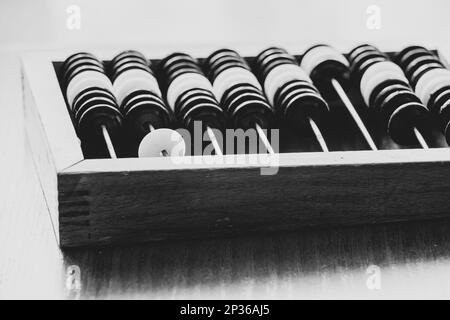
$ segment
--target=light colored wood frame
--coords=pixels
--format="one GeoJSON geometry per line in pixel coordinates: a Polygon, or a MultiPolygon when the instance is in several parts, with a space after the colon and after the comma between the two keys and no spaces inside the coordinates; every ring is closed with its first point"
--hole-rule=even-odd
{"type": "MultiPolygon", "coordinates": [[[[290,229],[313,225],[366,223],[450,216],[448,197],[450,186],[447,177],[450,172],[450,148],[423,150],[416,149],[319,153],[293,153],[276,155],[279,165],[278,175],[260,175],[261,165],[244,162],[246,156],[225,155],[223,163],[207,164],[207,162],[196,163],[196,157],[186,157],[194,163],[176,164],[163,158],[85,160],[54,71],[52,61],[63,61],[69,54],[65,52],[27,53],[22,58],[23,85],[26,131],[33,158],[59,243],[63,246],[93,245],[190,237],[202,237],[246,231],[265,231],[290,229]],[[232,158],[242,161],[227,162],[232,158]]],[[[94,52],[102,59],[110,59],[118,50],[102,53],[94,52]]],[[[208,160],[219,160],[215,155],[208,160]]],[[[202,50],[197,56],[206,56],[202,50]]]]}

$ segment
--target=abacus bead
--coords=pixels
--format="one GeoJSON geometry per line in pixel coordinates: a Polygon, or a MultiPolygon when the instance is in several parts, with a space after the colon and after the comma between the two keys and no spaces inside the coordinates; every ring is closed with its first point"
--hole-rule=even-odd
{"type": "Polygon", "coordinates": [[[146,90],[150,91],[154,93],[158,96],[161,96],[161,92],[158,85],[157,81],[154,76],[147,72],[143,70],[137,69],[130,69],[120,74],[115,80],[113,84],[114,91],[120,106],[122,104],[123,100],[129,95],[133,92],[139,90],[146,90]]]}
{"type": "Polygon", "coordinates": [[[128,98],[124,103],[123,112],[125,116],[125,121],[129,130],[141,135],[149,131],[149,125],[155,128],[165,127],[169,126],[170,118],[170,114],[167,108],[159,97],[152,92],[143,90],[135,92],[131,95],[128,98]]]}
{"type": "Polygon", "coordinates": [[[116,106],[110,104],[102,103],[94,105],[84,113],[80,116],[78,126],[80,135],[86,138],[90,138],[94,136],[100,137],[102,133],[100,128],[103,124],[107,129],[111,136],[117,136],[120,130],[122,123],[122,119],[121,115],[116,106]]]}
{"type": "Polygon", "coordinates": [[[166,151],[170,157],[175,156],[184,156],[185,154],[186,146],[183,137],[176,131],[166,128],[163,128],[152,131],[145,136],[140,143],[138,149],[138,157],[157,157],[161,156],[161,151],[166,151]]]}
{"type": "Polygon", "coordinates": [[[201,88],[209,91],[213,90],[212,86],[208,80],[204,76],[197,73],[184,73],[175,78],[170,85],[167,90],[167,101],[169,105],[174,112],[175,108],[175,102],[178,97],[183,93],[188,90],[195,88],[201,88]]]}
{"type": "Polygon", "coordinates": [[[414,128],[427,128],[429,119],[428,120],[429,113],[427,108],[420,103],[415,102],[411,102],[397,108],[389,120],[388,125],[388,131],[392,139],[399,144],[404,145],[415,145],[417,142],[417,138],[414,133],[414,128]]]}
{"type": "Polygon", "coordinates": [[[349,62],[342,54],[329,46],[325,45],[318,45],[312,48],[311,48],[304,54],[300,65],[311,78],[315,82],[322,80],[324,78],[328,79],[332,78],[341,79],[345,79],[348,77],[349,67],[349,62]]]}
{"type": "Polygon", "coordinates": [[[310,82],[312,83],[312,81],[308,76],[298,65],[288,64],[283,64],[274,69],[269,73],[265,79],[264,84],[264,91],[270,103],[273,105],[276,92],[286,83],[292,80],[300,80],[310,82]]]}
{"type": "Polygon", "coordinates": [[[409,85],[405,82],[401,80],[393,79],[389,79],[384,81],[377,86],[375,88],[371,93],[369,103],[369,107],[377,111],[381,111],[381,104],[384,99],[394,90],[408,90],[410,89],[409,85]]]}
{"type": "Polygon", "coordinates": [[[349,52],[349,59],[351,63],[353,63],[356,57],[363,52],[370,50],[374,50],[377,51],[377,49],[373,46],[369,44],[363,44],[356,47],[349,52]]]}
{"type": "Polygon", "coordinates": [[[235,127],[241,128],[245,130],[252,128],[254,128],[256,123],[263,128],[269,128],[273,121],[272,116],[273,116],[271,107],[266,102],[259,99],[246,99],[235,106],[231,106],[233,107],[235,116],[233,120],[235,127]]]}
{"type": "Polygon", "coordinates": [[[127,50],[118,54],[112,59],[111,64],[116,65],[125,59],[132,59],[140,61],[144,64],[148,65],[150,63],[149,62],[145,56],[141,53],[137,51],[133,50],[127,50]]]}
{"type": "Polygon", "coordinates": [[[104,69],[102,64],[98,61],[92,58],[86,59],[88,58],[84,58],[82,59],[78,59],[72,63],[67,65],[67,67],[63,69],[63,76],[64,84],[66,87],[72,77],[73,79],[73,77],[84,69],[88,69],[97,70],[100,72],[104,72],[104,69]]]}
{"type": "Polygon", "coordinates": [[[112,92],[112,85],[110,81],[105,74],[101,73],[101,72],[89,70],[84,72],[80,73],[73,78],[68,85],[66,91],[66,95],[69,105],[72,105],[75,96],[83,90],[87,88],[94,87],[98,87],[106,89],[112,92]]]}
{"type": "Polygon", "coordinates": [[[283,112],[286,119],[290,122],[293,127],[305,127],[309,126],[309,120],[310,118],[318,124],[322,122],[326,115],[329,111],[327,103],[321,98],[318,94],[307,91],[305,91],[286,102],[283,112]]]}
{"type": "Polygon", "coordinates": [[[222,110],[218,107],[217,103],[201,103],[203,104],[198,104],[186,114],[183,120],[185,127],[192,130],[196,121],[202,121],[203,131],[206,129],[206,126],[219,130],[223,129],[224,122],[222,110]]]}
{"type": "Polygon", "coordinates": [[[446,69],[433,69],[423,75],[418,81],[415,88],[416,93],[421,100],[424,104],[428,104],[431,95],[441,87],[450,84],[450,71],[446,69]]]}
{"type": "Polygon", "coordinates": [[[440,114],[442,107],[448,102],[450,102],[450,86],[446,85],[441,88],[431,95],[430,98],[429,102],[427,106],[432,112],[436,114],[440,114]]]}
{"type": "Polygon", "coordinates": [[[197,93],[189,97],[185,97],[184,99],[180,99],[177,105],[177,110],[179,115],[184,118],[192,112],[193,112],[197,109],[199,105],[204,104],[210,104],[212,105],[211,109],[217,110],[217,112],[221,112],[221,107],[217,106],[217,102],[214,97],[207,94],[201,93],[197,93]]]}
{"type": "Polygon", "coordinates": [[[251,72],[246,69],[233,67],[225,70],[221,73],[214,79],[213,86],[213,91],[215,94],[218,101],[222,101],[223,96],[227,89],[228,89],[234,85],[241,83],[245,83],[250,84],[259,89],[262,90],[262,89],[257,79],[251,72]]]}
{"type": "Polygon", "coordinates": [[[369,106],[370,96],[372,92],[379,84],[388,79],[394,79],[403,81],[408,84],[408,81],[404,75],[400,67],[393,63],[389,61],[385,61],[374,64],[367,69],[362,76],[360,86],[361,93],[367,106],[369,106]]]}
{"type": "Polygon", "coordinates": [[[311,84],[305,81],[294,80],[287,83],[280,88],[277,92],[275,96],[275,106],[282,107],[287,100],[293,96],[298,93],[309,92],[319,94],[318,90],[311,84]]]}
{"type": "Polygon", "coordinates": [[[417,57],[426,55],[429,56],[433,54],[430,51],[425,48],[421,46],[409,46],[404,49],[397,54],[395,58],[395,61],[404,68],[414,59],[417,57]]]}

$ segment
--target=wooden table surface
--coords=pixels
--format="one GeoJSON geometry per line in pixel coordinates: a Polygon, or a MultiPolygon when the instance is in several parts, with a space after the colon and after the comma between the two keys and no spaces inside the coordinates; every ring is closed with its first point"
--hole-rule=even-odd
{"type": "MultiPolygon", "coordinates": [[[[74,295],[66,289],[66,268],[71,265],[79,266],[81,273],[81,298],[189,298],[248,299],[351,298],[373,299],[392,298],[450,298],[450,221],[435,221],[338,228],[319,228],[279,234],[264,234],[235,238],[145,244],[96,249],[60,250],[56,243],[46,205],[24,136],[19,56],[11,51],[0,55],[0,298],[66,298],[74,295]],[[379,266],[381,274],[381,287],[372,291],[366,284],[371,275],[367,273],[371,265],[379,266]]],[[[55,46],[50,36],[38,40],[37,34],[57,33],[60,46],[87,37],[90,30],[85,28],[72,39],[64,31],[57,31],[49,24],[43,24],[47,18],[43,15],[37,31],[30,27],[8,35],[0,34],[0,41],[12,42],[16,40],[48,42],[48,46],[55,46]]],[[[241,38],[261,37],[266,36],[273,40],[282,35],[282,24],[290,22],[279,11],[280,29],[265,29],[266,34],[248,30],[241,38]]],[[[401,29],[408,41],[428,39],[426,31],[413,33],[410,29],[417,25],[430,31],[430,25],[412,23],[401,29]]],[[[239,35],[238,27],[247,25],[247,16],[240,14],[234,27],[234,33],[225,33],[228,24],[224,18],[216,23],[222,23],[224,39],[231,39],[233,34],[239,35]]],[[[353,22],[346,22],[346,8],[332,15],[333,7],[327,18],[338,17],[342,23],[334,32],[344,32],[344,28],[354,28],[353,22]]],[[[25,17],[17,18],[12,9],[0,6],[1,12],[10,17],[12,29],[25,22],[25,17]]],[[[53,6],[63,12],[70,1],[45,0],[47,10],[53,6]]],[[[28,9],[32,2],[7,1],[10,6],[17,5],[22,12],[35,12],[28,9]]],[[[325,27],[310,37],[323,41],[327,35],[332,38],[339,35],[329,33],[325,27]]],[[[388,20],[393,14],[387,12],[386,27],[394,26],[396,19],[388,20]]],[[[353,1],[359,10],[370,3],[353,1]]],[[[115,25],[116,19],[105,17],[105,24],[115,25]]],[[[388,39],[393,44],[401,38],[400,33],[388,39]]],[[[375,42],[384,37],[382,33],[369,38],[375,42]]],[[[416,9],[417,14],[427,9],[421,3],[416,9]]],[[[99,33],[90,40],[106,41],[99,33]]],[[[269,11],[276,7],[276,1],[265,0],[272,3],[269,11]]],[[[446,32],[435,35],[442,41],[446,32]]],[[[121,11],[116,0],[113,10],[121,11]]],[[[35,7],[39,14],[45,14],[45,10],[35,7]]],[[[215,1],[219,9],[226,4],[215,1]]],[[[354,38],[348,36],[347,43],[354,42],[354,38]]],[[[195,25],[186,25],[188,29],[195,30],[195,25]]],[[[394,2],[380,1],[386,6],[394,2]]],[[[446,1],[438,1],[442,7],[446,5],[446,1]]],[[[360,39],[369,39],[362,32],[360,39]]],[[[0,49],[8,46],[0,42],[0,49]]],[[[310,6],[315,1],[306,1],[310,6]]],[[[231,9],[222,14],[231,14],[231,9]]],[[[64,17],[55,21],[64,22],[64,17]]]]}

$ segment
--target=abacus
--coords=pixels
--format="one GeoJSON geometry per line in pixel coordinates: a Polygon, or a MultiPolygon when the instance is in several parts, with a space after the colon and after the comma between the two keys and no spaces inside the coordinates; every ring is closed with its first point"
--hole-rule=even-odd
{"type": "Polygon", "coordinates": [[[312,226],[375,223],[448,217],[450,212],[447,198],[450,185],[445,178],[450,172],[450,72],[440,51],[417,46],[386,52],[368,44],[358,46],[345,54],[328,45],[320,44],[300,53],[278,47],[263,48],[255,54],[248,55],[232,48],[206,51],[193,55],[182,51],[158,56],[144,50],[125,50],[98,54],[93,52],[59,53],[29,53],[22,57],[24,101],[27,139],[59,244],[66,247],[218,236],[295,229],[312,226]],[[242,143],[234,144],[237,133],[243,135],[242,143]]]}

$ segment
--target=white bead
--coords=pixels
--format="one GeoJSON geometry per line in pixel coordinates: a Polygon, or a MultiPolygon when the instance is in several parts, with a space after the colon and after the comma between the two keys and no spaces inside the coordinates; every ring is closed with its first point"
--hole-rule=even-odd
{"type": "Polygon", "coordinates": [[[431,95],[438,90],[444,86],[450,85],[450,70],[446,69],[431,69],[423,75],[418,81],[415,88],[415,92],[424,105],[428,105],[429,100],[431,95]]]}
{"type": "Polygon", "coordinates": [[[111,82],[107,76],[103,73],[98,71],[88,70],[80,73],[73,77],[69,83],[66,90],[66,95],[70,108],[72,109],[73,101],[78,94],[84,90],[88,88],[97,87],[105,89],[112,91],[112,86],[111,82]]]}
{"type": "Polygon", "coordinates": [[[264,82],[264,90],[267,98],[271,105],[275,104],[274,103],[274,98],[277,91],[281,87],[288,82],[294,80],[299,80],[306,81],[312,83],[310,78],[300,66],[293,64],[284,64],[276,67],[270,71],[266,78],[264,82]]]}
{"type": "Polygon", "coordinates": [[[371,94],[376,87],[384,81],[393,79],[403,81],[408,84],[408,81],[403,73],[402,69],[394,63],[390,61],[382,61],[374,64],[367,69],[364,73],[361,79],[360,86],[361,93],[367,106],[369,106],[369,99],[371,94]]]}
{"type": "Polygon", "coordinates": [[[212,86],[208,79],[204,76],[200,74],[193,72],[185,73],[180,75],[173,80],[169,86],[167,93],[167,101],[173,112],[175,109],[175,103],[178,97],[185,92],[192,89],[199,88],[207,90],[212,92],[212,86]]]}
{"type": "Polygon", "coordinates": [[[153,130],[146,135],[142,140],[139,146],[138,151],[138,157],[162,157],[162,151],[166,151],[169,156],[184,156],[185,154],[186,146],[183,138],[178,132],[171,129],[164,128],[153,130]]]}
{"type": "Polygon", "coordinates": [[[120,106],[123,101],[127,96],[133,92],[141,90],[147,90],[154,93],[159,97],[161,97],[161,92],[158,85],[157,81],[153,75],[143,70],[139,69],[130,69],[120,74],[115,80],[113,84],[113,91],[120,106]]]}
{"type": "Polygon", "coordinates": [[[329,60],[337,61],[347,67],[349,67],[349,63],[345,57],[340,53],[334,49],[328,46],[318,46],[308,51],[303,57],[300,66],[309,76],[315,68],[322,63],[329,60]]]}
{"type": "Polygon", "coordinates": [[[218,75],[215,79],[213,85],[214,92],[216,99],[220,102],[224,94],[228,89],[237,84],[250,84],[254,86],[260,90],[262,90],[261,86],[258,81],[255,75],[248,70],[240,67],[234,67],[225,70],[218,75]]]}

